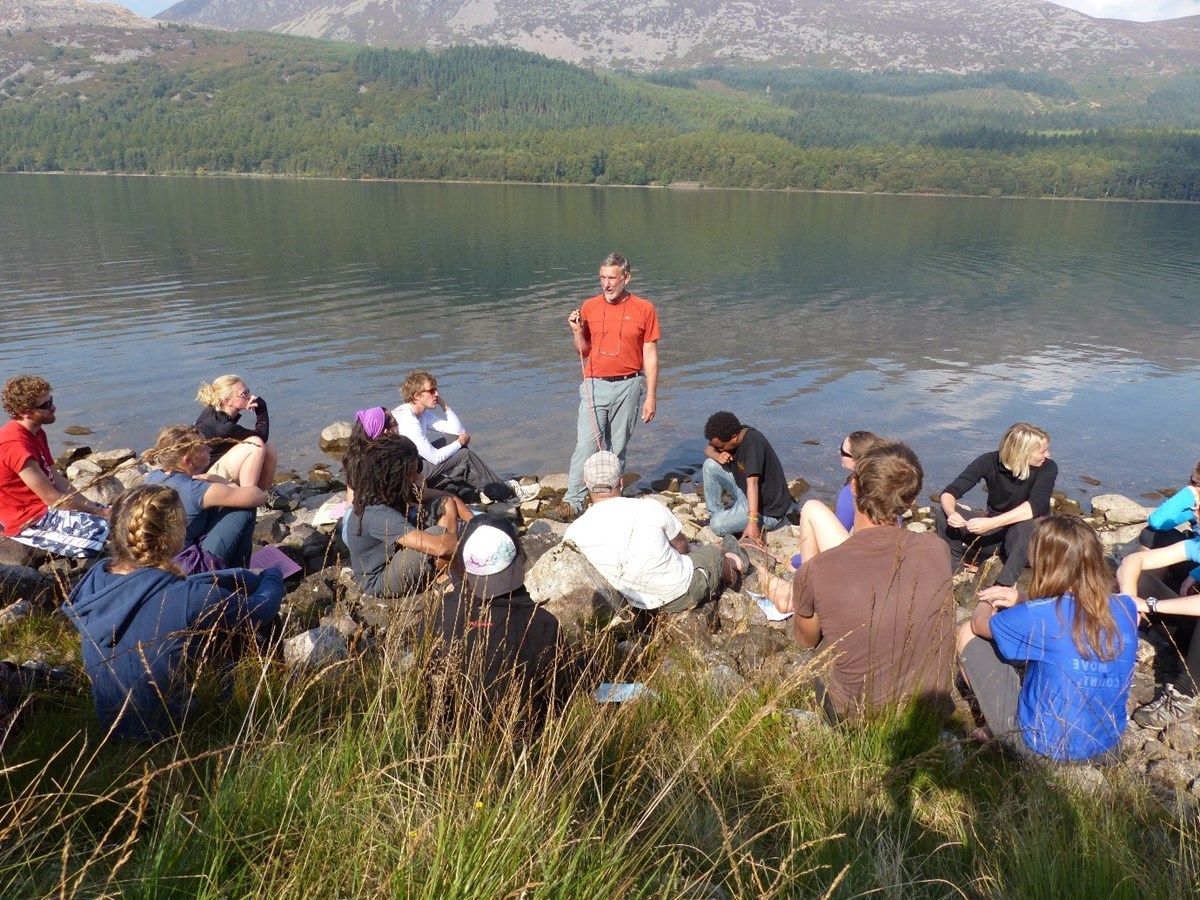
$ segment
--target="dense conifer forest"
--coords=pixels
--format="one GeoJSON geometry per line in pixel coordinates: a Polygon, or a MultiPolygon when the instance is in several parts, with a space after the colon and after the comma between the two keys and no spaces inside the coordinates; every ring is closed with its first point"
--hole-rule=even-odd
{"type": "Polygon", "coordinates": [[[263,34],[228,34],[168,25],[173,47],[132,61],[97,64],[87,50],[20,36],[33,63],[0,83],[0,170],[147,173],[221,173],[634,185],[694,183],[715,187],[957,193],[975,195],[1200,200],[1200,71],[1142,82],[1114,78],[1100,84],[1074,84],[1055,75],[1010,71],[956,75],[713,67],[642,75],[597,72],[510,48],[462,47],[439,52],[380,49],[263,34]]]}

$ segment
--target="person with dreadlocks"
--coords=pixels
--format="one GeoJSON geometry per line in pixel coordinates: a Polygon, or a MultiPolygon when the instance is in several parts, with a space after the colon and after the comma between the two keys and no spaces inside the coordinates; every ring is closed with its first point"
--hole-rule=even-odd
{"type": "Polygon", "coordinates": [[[345,535],[355,576],[364,593],[375,596],[398,597],[421,590],[431,582],[435,572],[435,560],[448,561],[455,550],[462,507],[448,496],[438,503],[423,503],[423,484],[420,478],[421,460],[416,446],[408,437],[384,432],[369,446],[357,470],[353,504],[347,515],[345,535]]]}

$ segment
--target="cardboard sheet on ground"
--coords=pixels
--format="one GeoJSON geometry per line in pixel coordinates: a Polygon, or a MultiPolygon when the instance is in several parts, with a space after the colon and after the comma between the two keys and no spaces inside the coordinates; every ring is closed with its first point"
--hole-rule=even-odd
{"type": "Polygon", "coordinates": [[[312,523],[315,528],[322,525],[332,524],[342,519],[347,511],[347,504],[344,494],[337,494],[327,500],[315,511],[312,523]]]}
{"type": "Polygon", "coordinates": [[[266,545],[258,550],[251,558],[249,567],[255,569],[276,568],[280,570],[284,578],[301,571],[302,567],[295,562],[274,545],[266,545]]]}
{"type": "Polygon", "coordinates": [[[642,683],[603,683],[595,691],[593,696],[595,701],[599,703],[624,703],[642,696],[653,698],[658,696],[642,683]]]}
{"type": "Polygon", "coordinates": [[[774,603],[763,595],[747,590],[744,591],[750,598],[754,600],[766,616],[769,621],[783,621],[792,617],[793,612],[781,612],[775,607],[774,603]]]}

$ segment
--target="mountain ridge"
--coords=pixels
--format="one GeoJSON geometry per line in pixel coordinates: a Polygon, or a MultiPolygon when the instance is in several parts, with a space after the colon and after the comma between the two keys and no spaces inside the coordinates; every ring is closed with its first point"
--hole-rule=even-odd
{"type": "Polygon", "coordinates": [[[791,66],[960,73],[1009,68],[1080,74],[1150,75],[1169,74],[1200,65],[1200,16],[1152,23],[1097,19],[1043,0],[888,0],[645,0],[614,15],[611,7],[587,0],[184,0],[158,15],[158,19],[241,30],[260,30],[384,46],[442,48],[460,43],[508,46],[587,66],[641,70],[721,64],[791,66]]]}

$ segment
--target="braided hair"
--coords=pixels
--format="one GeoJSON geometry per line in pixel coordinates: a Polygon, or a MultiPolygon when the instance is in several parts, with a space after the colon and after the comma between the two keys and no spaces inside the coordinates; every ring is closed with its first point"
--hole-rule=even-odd
{"type": "Polygon", "coordinates": [[[204,444],[205,440],[194,425],[181,425],[168,425],[160,431],[155,446],[142,454],[143,460],[149,464],[157,466],[168,472],[184,472],[185,468],[183,464],[184,458],[191,454],[199,447],[204,444]]]}
{"type": "Polygon", "coordinates": [[[186,517],[180,497],[173,488],[159,484],[147,484],[126,491],[117,497],[112,508],[111,551],[112,562],[119,566],[135,568],[159,568],[177,574],[181,574],[172,559],[183,549],[186,524],[186,517]]]}

